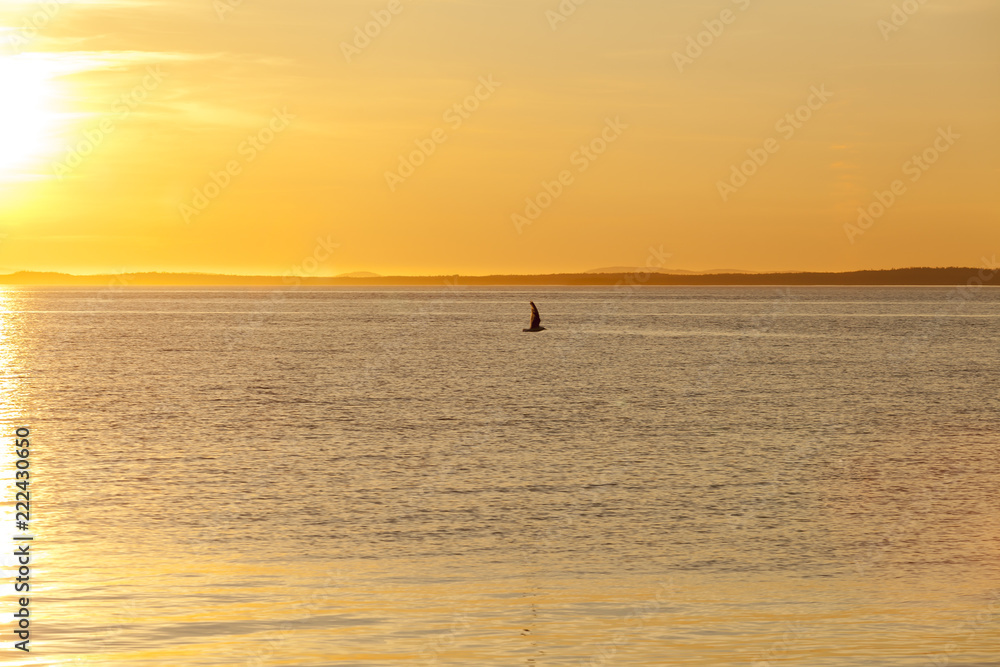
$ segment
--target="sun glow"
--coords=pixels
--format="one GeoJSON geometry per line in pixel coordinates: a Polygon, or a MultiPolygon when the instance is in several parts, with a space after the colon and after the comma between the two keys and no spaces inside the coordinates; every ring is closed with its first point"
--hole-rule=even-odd
{"type": "Polygon", "coordinates": [[[54,131],[57,118],[54,106],[56,93],[50,70],[43,62],[26,55],[0,57],[0,140],[0,180],[23,180],[37,177],[38,162],[55,148],[54,131]]]}

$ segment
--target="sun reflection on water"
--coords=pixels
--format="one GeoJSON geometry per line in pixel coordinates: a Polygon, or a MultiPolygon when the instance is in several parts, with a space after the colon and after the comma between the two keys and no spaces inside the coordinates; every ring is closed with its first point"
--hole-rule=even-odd
{"type": "Polygon", "coordinates": [[[19,404],[17,397],[17,375],[14,366],[15,344],[11,311],[12,300],[12,290],[0,287],[0,423],[7,427],[15,417],[19,404]]]}

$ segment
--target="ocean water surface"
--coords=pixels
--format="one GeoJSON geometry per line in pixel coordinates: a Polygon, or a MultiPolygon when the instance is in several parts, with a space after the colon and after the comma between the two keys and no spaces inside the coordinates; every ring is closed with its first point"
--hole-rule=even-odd
{"type": "MultiPolygon", "coordinates": [[[[608,665],[1000,666],[1000,292],[989,288],[440,288],[378,289],[5,288],[0,291],[0,418],[8,443],[19,425],[31,428],[32,653],[12,650],[13,634],[6,630],[0,663],[23,665],[355,665],[579,666],[608,665]],[[526,335],[529,299],[538,304],[546,332],[526,335]]],[[[13,556],[4,556],[4,609],[14,611],[13,556]]],[[[12,545],[14,492],[7,490],[1,540],[12,545]]],[[[9,490],[16,460],[8,444],[0,459],[9,490]]]]}

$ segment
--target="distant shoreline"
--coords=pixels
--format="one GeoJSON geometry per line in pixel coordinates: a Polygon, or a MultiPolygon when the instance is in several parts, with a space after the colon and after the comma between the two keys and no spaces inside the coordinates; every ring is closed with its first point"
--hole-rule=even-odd
{"type": "Polygon", "coordinates": [[[154,272],[123,274],[83,275],[24,271],[0,276],[0,286],[84,286],[118,288],[124,287],[175,286],[319,287],[324,286],[367,287],[411,286],[454,286],[467,287],[490,286],[759,286],[911,286],[1000,285],[1000,275],[994,269],[963,267],[933,268],[912,268],[839,272],[738,273],[689,274],[639,273],[569,273],[536,275],[440,276],[303,277],[293,276],[255,276],[185,273],[158,273],[154,272]]]}

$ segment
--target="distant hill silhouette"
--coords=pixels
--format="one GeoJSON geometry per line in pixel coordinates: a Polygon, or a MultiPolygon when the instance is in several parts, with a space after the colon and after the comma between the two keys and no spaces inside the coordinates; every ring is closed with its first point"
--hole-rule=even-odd
{"type": "MultiPolygon", "coordinates": [[[[981,279],[981,269],[964,267],[932,268],[911,268],[844,272],[742,273],[680,274],[627,272],[530,275],[453,276],[386,276],[353,274],[333,277],[257,276],[186,273],[139,273],[112,275],[73,275],[60,273],[23,271],[0,277],[1,285],[122,287],[133,286],[276,286],[283,287],[310,286],[424,286],[459,285],[463,286],[516,285],[560,286],[579,285],[613,286],[618,285],[688,285],[692,286],[757,285],[962,285],[981,279]]],[[[1000,285],[1000,275],[993,275],[983,282],[989,285],[1000,285]]],[[[990,271],[982,270],[985,277],[990,271]]]]}
{"type": "Polygon", "coordinates": [[[372,278],[381,277],[380,274],[370,272],[362,271],[349,273],[339,274],[335,277],[340,278],[372,278]]]}
{"type": "Polygon", "coordinates": [[[623,274],[630,273],[641,273],[645,272],[669,274],[674,275],[695,275],[718,274],[722,273],[729,274],[740,274],[753,273],[755,272],[736,269],[718,269],[702,271],[696,271],[676,269],[651,268],[635,267],[608,267],[604,268],[593,269],[585,271],[586,274],[603,273],[623,274]]]}

